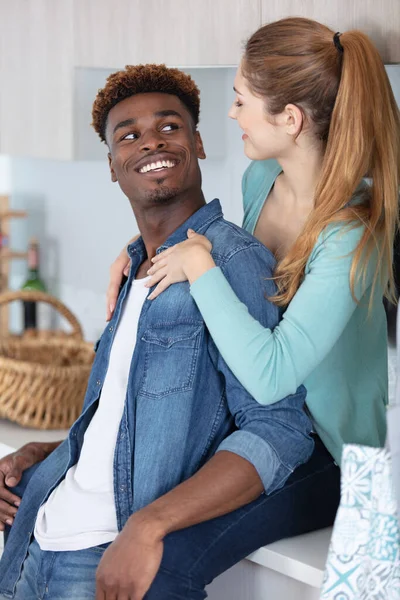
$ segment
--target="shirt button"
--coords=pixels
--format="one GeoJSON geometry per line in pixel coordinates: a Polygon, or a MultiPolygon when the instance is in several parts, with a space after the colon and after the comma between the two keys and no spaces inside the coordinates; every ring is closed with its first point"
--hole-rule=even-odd
{"type": "Polygon", "coordinates": [[[72,432],[71,435],[71,436],[75,438],[77,436],[76,432],[72,432]]]}
{"type": "Polygon", "coordinates": [[[125,433],[121,433],[120,438],[120,439],[124,439],[125,437],[125,433]]]}
{"type": "Polygon", "coordinates": [[[120,487],[120,491],[123,492],[127,491],[126,490],[126,486],[125,485],[121,485],[120,487]]]}
{"type": "Polygon", "coordinates": [[[100,380],[96,380],[98,381],[96,382],[99,387],[101,385],[101,381],[100,380]]]}
{"type": "Polygon", "coordinates": [[[110,332],[113,332],[114,328],[113,326],[110,326],[109,329],[110,332]]]}

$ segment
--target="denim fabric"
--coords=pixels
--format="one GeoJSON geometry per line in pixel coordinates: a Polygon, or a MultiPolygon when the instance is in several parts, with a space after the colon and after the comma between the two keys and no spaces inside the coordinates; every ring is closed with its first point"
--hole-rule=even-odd
{"type": "MultiPolygon", "coordinates": [[[[206,597],[205,586],[221,573],[259,547],[283,537],[296,535],[331,525],[334,519],[339,500],[340,480],[339,469],[318,438],[310,460],[295,471],[283,487],[269,495],[263,494],[255,501],[229,514],[168,535],[164,541],[164,551],[161,566],[144,600],[202,600],[206,597]]],[[[97,567],[104,551],[104,546],[73,552],[42,552],[36,541],[32,541],[16,591],[15,600],[87,600],[95,598],[95,579],[97,567]]]]}
{"type": "MultiPolygon", "coordinates": [[[[130,515],[191,476],[218,450],[226,450],[242,456],[254,465],[268,494],[281,487],[297,466],[305,462],[313,452],[314,442],[310,435],[311,423],[304,410],[305,390],[302,386],[296,393],[271,406],[261,406],[244,389],[233,375],[217,351],[185,282],[172,286],[155,300],[145,302],[139,319],[136,343],[130,370],[125,407],[118,434],[114,457],[114,484],[118,529],[122,529],[130,515]]],[[[39,507],[78,459],[85,431],[96,409],[107,370],[110,352],[123,304],[137,270],[146,257],[143,241],[139,239],[127,249],[131,258],[130,276],[121,291],[112,321],[107,326],[99,342],[81,415],[71,428],[68,438],[32,472],[0,562],[0,592],[11,598],[27,552],[39,507]]],[[[223,219],[219,202],[215,200],[199,210],[174,232],[157,253],[183,240],[189,227],[200,233],[206,233],[213,245],[213,257],[224,273],[241,301],[247,305],[250,313],[264,325],[273,328],[279,320],[279,310],[265,299],[274,292],[274,283],[269,279],[275,262],[272,254],[252,236],[223,219]]]]}
{"type": "MultiPolygon", "coordinates": [[[[33,540],[30,544],[28,554],[23,567],[22,574],[17,586],[15,598],[19,600],[36,600],[44,598],[55,600],[91,600],[95,598],[95,579],[97,567],[108,544],[78,551],[56,552],[46,552],[41,550],[37,541],[33,540]]],[[[0,600],[6,596],[0,596],[0,600]]]]}

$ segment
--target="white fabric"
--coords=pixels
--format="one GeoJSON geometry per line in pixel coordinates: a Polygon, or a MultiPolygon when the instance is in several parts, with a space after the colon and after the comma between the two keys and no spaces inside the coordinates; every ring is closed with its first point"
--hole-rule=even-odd
{"type": "Polygon", "coordinates": [[[64,479],[51,494],[45,504],[40,508],[36,522],[34,535],[42,550],[57,551],[78,550],[113,541],[118,533],[114,498],[113,469],[114,450],[125,403],[129,373],[133,352],[136,344],[137,328],[140,315],[144,302],[149,291],[144,285],[149,278],[134,281],[123,308],[122,314],[111,349],[109,365],[102,390],[98,408],[85,433],[83,446],[77,464],[69,469],[64,479]]]}

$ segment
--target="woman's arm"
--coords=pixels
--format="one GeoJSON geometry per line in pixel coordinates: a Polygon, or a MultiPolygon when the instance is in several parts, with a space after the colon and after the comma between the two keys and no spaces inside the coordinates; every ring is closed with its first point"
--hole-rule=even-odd
{"type": "MultiPolygon", "coordinates": [[[[272,331],[264,327],[248,313],[246,306],[240,302],[219,268],[209,269],[191,284],[191,293],[222,356],[239,381],[260,404],[274,403],[287,395],[295,392],[297,388],[326,356],[336,343],[350,319],[357,305],[352,296],[350,288],[350,271],[353,254],[363,232],[362,227],[344,231],[341,226],[334,226],[322,235],[310,262],[310,270],[287,309],[280,324],[272,331]]],[[[370,290],[376,266],[376,256],[370,259],[363,290],[370,290]]],[[[355,291],[358,299],[362,295],[361,286],[357,285],[355,291]]],[[[361,301],[368,302],[370,294],[365,294],[361,301]]]]}

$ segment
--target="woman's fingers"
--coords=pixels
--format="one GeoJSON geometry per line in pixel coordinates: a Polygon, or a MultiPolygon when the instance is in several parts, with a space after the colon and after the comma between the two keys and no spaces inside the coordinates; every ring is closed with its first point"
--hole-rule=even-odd
{"type": "Polygon", "coordinates": [[[118,296],[121,283],[126,270],[129,272],[130,265],[130,261],[127,262],[127,258],[126,253],[123,258],[120,256],[113,264],[110,270],[110,280],[106,295],[107,299],[107,321],[110,320],[114,311],[118,296]]]}
{"type": "Polygon", "coordinates": [[[169,278],[168,276],[165,276],[153,291],[148,297],[149,300],[153,300],[157,297],[164,291],[173,283],[169,278]]]}
{"type": "Polygon", "coordinates": [[[127,255],[127,250],[128,246],[135,242],[140,237],[140,233],[130,240],[128,244],[121,252],[110,268],[110,280],[106,295],[107,300],[106,313],[106,320],[109,321],[112,317],[118,297],[119,291],[123,276],[128,276],[130,268],[130,260],[127,255]]]}
{"type": "Polygon", "coordinates": [[[152,275],[150,280],[146,282],[145,287],[150,288],[157,284],[158,283],[165,277],[166,277],[168,273],[168,270],[165,266],[164,268],[157,270],[157,272],[153,274],[152,275]]]}
{"type": "Polygon", "coordinates": [[[161,260],[165,259],[165,257],[169,256],[174,250],[174,246],[171,247],[158,254],[151,259],[151,261],[153,264],[158,262],[161,260]]]}
{"type": "Polygon", "coordinates": [[[167,265],[168,264],[166,259],[162,260],[161,260],[154,264],[153,265],[147,272],[148,275],[153,275],[159,271],[160,269],[164,269],[167,265]]]}

